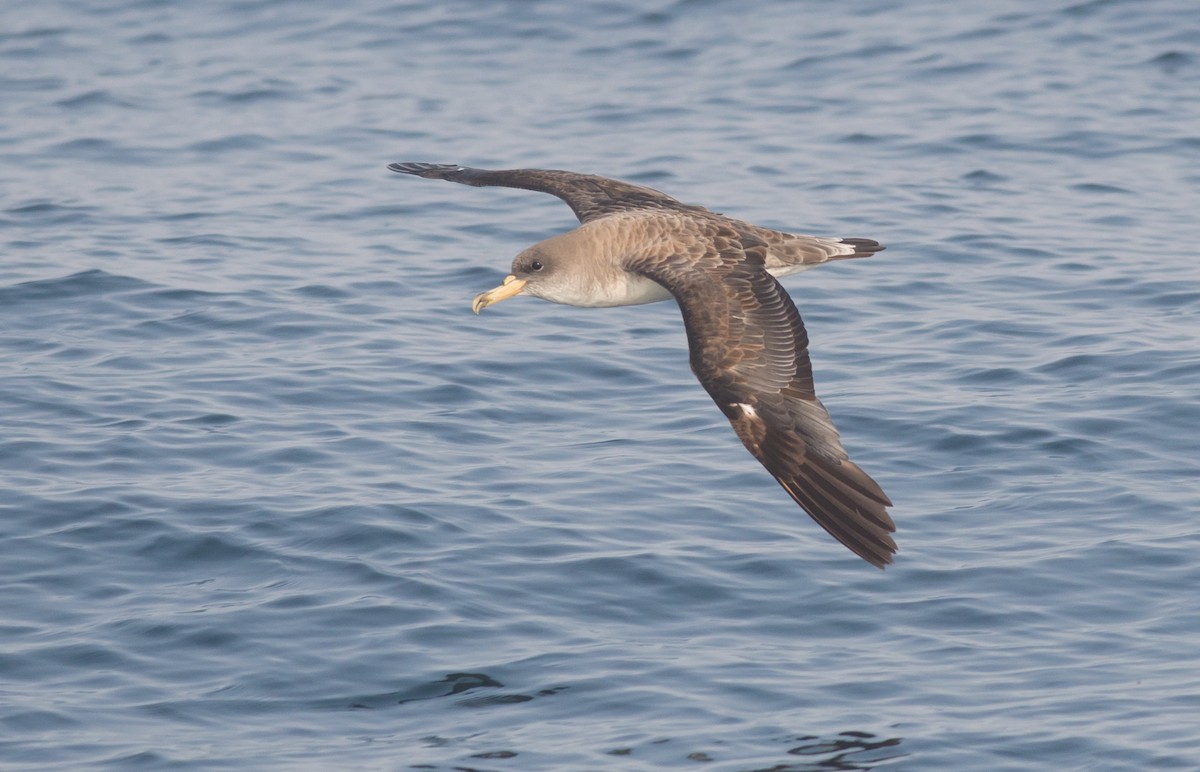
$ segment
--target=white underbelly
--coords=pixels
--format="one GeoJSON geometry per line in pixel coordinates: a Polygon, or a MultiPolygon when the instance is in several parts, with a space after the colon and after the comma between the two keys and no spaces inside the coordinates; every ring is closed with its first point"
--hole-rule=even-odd
{"type": "MultiPolygon", "coordinates": [[[[559,302],[584,307],[609,307],[644,304],[663,301],[673,298],[663,286],[652,280],[640,275],[622,272],[622,281],[589,288],[587,292],[567,298],[546,298],[559,302]]],[[[786,265],[767,270],[775,277],[787,276],[815,267],[815,264],[786,265]]]]}
{"type": "Polygon", "coordinates": [[[623,281],[605,286],[602,291],[593,295],[588,305],[596,307],[610,307],[651,303],[671,299],[672,297],[665,287],[650,279],[636,274],[623,273],[623,281]]]}

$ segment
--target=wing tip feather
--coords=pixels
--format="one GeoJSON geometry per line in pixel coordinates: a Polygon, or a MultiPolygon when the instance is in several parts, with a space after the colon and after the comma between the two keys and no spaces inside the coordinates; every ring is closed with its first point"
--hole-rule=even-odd
{"type": "Polygon", "coordinates": [[[454,164],[436,164],[420,162],[395,162],[387,165],[388,169],[395,172],[435,179],[445,179],[451,174],[466,170],[462,166],[454,164]]]}
{"type": "Polygon", "coordinates": [[[776,476],[778,482],[809,516],[841,544],[873,566],[882,569],[893,562],[898,547],[891,534],[895,532],[895,525],[882,503],[862,500],[855,490],[836,478],[819,482],[812,476],[795,476],[786,477],[776,476]],[[834,497],[835,492],[827,490],[829,484],[838,485],[839,489],[836,493],[849,493],[859,501],[837,501],[834,497]]]}

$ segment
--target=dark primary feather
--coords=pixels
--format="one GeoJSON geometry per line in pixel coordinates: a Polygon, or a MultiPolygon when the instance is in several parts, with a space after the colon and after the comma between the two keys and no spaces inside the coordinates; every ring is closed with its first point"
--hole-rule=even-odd
{"type": "Polygon", "coordinates": [[[702,207],[685,204],[657,190],[600,176],[566,171],[525,169],[503,170],[484,170],[453,165],[403,162],[389,164],[389,170],[434,179],[441,179],[477,187],[498,186],[530,190],[551,194],[566,202],[581,222],[587,222],[602,216],[624,211],[652,209],[701,212],[708,212],[702,207]]]}
{"type": "Polygon", "coordinates": [[[896,529],[885,508],[892,504],[877,484],[847,457],[831,418],[815,394],[806,331],[796,307],[781,285],[763,268],[766,245],[717,222],[702,223],[707,232],[699,242],[711,247],[702,255],[667,255],[628,266],[665,286],[679,302],[688,336],[692,369],[748,449],[805,511],[834,537],[865,560],[880,568],[891,562],[896,546],[890,534],[896,529]]]}

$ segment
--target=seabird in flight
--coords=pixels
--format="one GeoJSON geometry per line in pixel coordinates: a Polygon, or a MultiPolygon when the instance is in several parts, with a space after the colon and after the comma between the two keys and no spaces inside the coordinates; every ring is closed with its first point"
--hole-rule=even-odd
{"type": "Polygon", "coordinates": [[[830,416],[815,394],[806,331],[794,302],[776,279],[832,260],[866,257],[884,248],[870,239],[816,237],[782,232],[746,223],[675,199],[650,188],[598,176],[555,170],[486,170],[427,163],[393,163],[388,168],[396,172],[476,186],[501,186],[549,193],[565,201],[581,222],[580,227],[537,243],[518,254],[502,284],[473,298],[474,312],[516,295],[529,295],[572,306],[605,307],[649,303],[674,297],[681,311],[689,344],[691,368],[749,451],[812,518],[849,549],[878,568],[891,563],[896,549],[893,522],[886,509],[893,504],[876,482],[848,458],[830,416]]]}

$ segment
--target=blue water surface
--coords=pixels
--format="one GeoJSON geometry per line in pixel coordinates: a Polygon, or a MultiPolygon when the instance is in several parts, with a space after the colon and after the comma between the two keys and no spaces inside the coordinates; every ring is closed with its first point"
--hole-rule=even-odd
{"type": "Polygon", "coordinates": [[[0,761],[3,769],[944,770],[1198,769],[1200,758],[1200,18],[1192,0],[954,3],[933,0],[557,2],[526,0],[158,3],[141,0],[11,3],[0,15],[0,761]],[[808,323],[818,388],[851,454],[892,496],[901,553],[886,573],[862,563],[812,523],[746,452],[689,371],[683,329],[673,303],[590,311],[519,298],[473,317],[469,299],[498,281],[519,249],[574,224],[562,202],[527,191],[469,188],[389,174],[386,163],[408,160],[501,167],[568,168],[628,179],[763,225],[810,233],[878,238],[889,250],[784,280],[808,323]]]}

